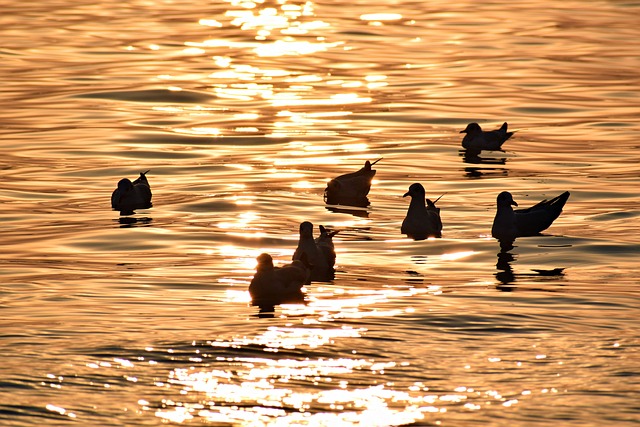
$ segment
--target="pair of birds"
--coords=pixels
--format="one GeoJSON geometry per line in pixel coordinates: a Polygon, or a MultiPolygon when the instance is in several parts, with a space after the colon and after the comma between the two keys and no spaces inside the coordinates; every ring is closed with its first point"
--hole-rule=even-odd
{"type": "MultiPolygon", "coordinates": [[[[368,206],[367,196],[370,190],[372,180],[376,173],[372,166],[379,162],[382,158],[372,162],[366,161],[364,167],[358,171],[340,176],[330,181],[325,192],[325,201],[330,204],[345,204],[357,206],[368,206]]],[[[150,170],[140,173],[139,177],[133,181],[127,178],[121,179],[112,194],[111,199],[112,209],[117,210],[124,214],[132,214],[134,210],[151,208],[152,193],[146,175],[150,170]]]]}
{"type": "MultiPolygon", "coordinates": [[[[499,194],[497,198],[497,210],[492,227],[492,236],[502,242],[512,241],[519,237],[536,235],[548,228],[560,214],[570,195],[568,190],[549,200],[544,200],[533,206],[525,209],[513,210],[512,206],[518,206],[509,192],[505,191],[499,194]]],[[[500,150],[502,146],[515,132],[508,132],[508,125],[506,121],[499,129],[484,132],[477,123],[469,123],[465,129],[459,132],[466,134],[461,142],[467,153],[476,154],[483,150],[500,150]]]]}
{"type": "MultiPolygon", "coordinates": [[[[516,238],[537,235],[548,228],[559,216],[570,195],[568,190],[549,200],[545,199],[535,205],[525,209],[514,210],[512,206],[519,206],[508,191],[502,191],[497,198],[497,209],[491,229],[492,236],[501,242],[512,243],[516,238]]],[[[411,202],[401,228],[401,232],[417,240],[422,240],[429,237],[441,237],[442,225],[440,214],[440,209],[435,206],[435,202],[425,199],[425,189],[421,184],[415,183],[410,186],[408,191],[404,196],[411,196],[411,202]]]]}
{"type": "MultiPolygon", "coordinates": [[[[550,227],[553,222],[559,217],[565,204],[569,198],[570,193],[567,191],[551,199],[546,199],[528,208],[514,210],[512,206],[518,206],[513,197],[507,190],[498,194],[496,212],[491,229],[491,235],[502,243],[512,243],[517,237],[535,236],[550,227]]],[[[411,196],[411,202],[401,229],[402,233],[419,241],[428,237],[442,237],[442,222],[440,218],[440,209],[435,207],[435,202],[425,198],[424,188],[421,184],[415,183],[410,186],[408,191],[404,196],[411,196]]]]}
{"type": "Polygon", "coordinates": [[[300,224],[298,245],[293,255],[291,263],[278,267],[274,266],[272,256],[266,253],[260,254],[257,258],[256,272],[249,286],[249,291],[254,305],[264,305],[269,306],[298,299],[301,294],[301,288],[312,281],[329,281],[333,279],[335,272],[334,268],[336,256],[333,238],[339,231],[329,230],[323,226],[319,225],[320,235],[314,239],[313,232],[313,226],[311,222],[305,221],[300,224]]]}

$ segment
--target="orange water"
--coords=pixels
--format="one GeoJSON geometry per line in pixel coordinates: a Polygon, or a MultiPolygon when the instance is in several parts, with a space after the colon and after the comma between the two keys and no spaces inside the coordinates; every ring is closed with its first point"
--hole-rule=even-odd
{"type": "Polygon", "coordinates": [[[188,425],[350,425],[619,426],[637,424],[640,365],[638,332],[640,137],[640,3],[619,1],[507,2],[307,2],[79,1],[15,2],[0,0],[1,75],[0,218],[2,232],[0,266],[0,425],[162,425],[165,420],[188,425]],[[271,317],[259,315],[246,292],[259,252],[270,252],[278,265],[289,260],[296,245],[298,224],[305,220],[337,228],[337,274],[332,283],[312,283],[306,290],[307,305],[278,306],[271,317]],[[508,189],[523,207],[566,190],[572,193],[561,217],[541,236],[521,239],[505,254],[489,235],[498,192],[508,189]],[[326,208],[321,196],[327,180],[381,157],[367,210],[341,212],[326,208]],[[409,201],[401,197],[412,182],[422,182],[442,211],[443,239],[415,242],[399,234],[409,201]],[[118,180],[149,169],[154,207],[124,218],[110,209],[110,196],[118,180]],[[459,132],[472,120],[491,130],[506,121],[516,133],[501,152],[483,152],[479,160],[461,156],[459,132]]]}

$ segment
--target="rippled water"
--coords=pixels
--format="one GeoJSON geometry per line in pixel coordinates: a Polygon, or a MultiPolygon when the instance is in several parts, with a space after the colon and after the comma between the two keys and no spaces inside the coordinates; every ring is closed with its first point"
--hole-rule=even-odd
{"type": "Polygon", "coordinates": [[[631,1],[497,2],[299,2],[88,1],[0,2],[2,75],[0,168],[1,275],[0,300],[0,425],[160,425],[167,421],[192,425],[483,425],[637,425],[640,376],[638,317],[640,74],[640,3],[631,1]],[[247,289],[259,252],[271,252],[277,265],[288,261],[296,245],[298,224],[305,220],[339,229],[336,280],[306,287],[306,304],[277,306],[271,315],[251,306],[247,289]],[[561,217],[541,236],[518,239],[514,249],[504,253],[489,235],[498,192],[509,189],[522,207],[568,190],[572,193],[561,217]],[[401,197],[413,181],[425,184],[428,198],[442,197],[443,238],[415,242],[399,234],[409,201],[401,197]],[[327,180],[381,157],[368,208],[355,210],[325,206],[322,195],[327,180]],[[154,207],[123,217],[110,209],[110,196],[120,178],[133,178],[149,168],[154,207]],[[472,120],[491,130],[506,121],[516,133],[501,152],[484,152],[477,158],[462,157],[459,132],[472,120]]]}

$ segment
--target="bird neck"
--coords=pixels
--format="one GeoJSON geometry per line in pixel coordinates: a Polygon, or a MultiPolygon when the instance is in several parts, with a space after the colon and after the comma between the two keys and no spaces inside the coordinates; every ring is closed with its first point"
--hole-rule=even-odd
{"type": "Polygon", "coordinates": [[[413,210],[416,209],[426,209],[425,200],[424,198],[412,197],[411,199],[410,206],[409,208],[413,210]]]}
{"type": "Polygon", "coordinates": [[[497,211],[496,216],[513,216],[514,212],[513,207],[509,204],[501,204],[503,205],[499,205],[497,211]]]}

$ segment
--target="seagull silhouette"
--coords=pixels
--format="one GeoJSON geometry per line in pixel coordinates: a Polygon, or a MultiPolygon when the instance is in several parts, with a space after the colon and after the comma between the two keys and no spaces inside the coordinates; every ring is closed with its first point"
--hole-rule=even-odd
{"type": "Polygon", "coordinates": [[[272,304],[276,304],[280,301],[284,301],[289,297],[294,297],[298,295],[302,287],[308,282],[310,274],[310,266],[306,261],[306,256],[303,256],[301,260],[295,260],[291,263],[280,267],[274,267],[272,256],[266,253],[262,253],[257,258],[258,263],[256,267],[256,272],[249,286],[249,292],[254,303],[268,302],[272,304]]]}
{"type": "Polygon", "coordinates": [[[328,183],[324,193],[325,202],[329,204],[341,204],[359,206],[364,206],[368,205],[368,201],[367,196],[370,191],[372,181],[377,171],[371,167],[383,159],[381,158],[372,163],[367,160],[362,168],[357,171],[339,176],[333,179],[328,183]]]}
{"type": "Polygon", "coordinates": [[[146,176],[148,171],[142,172],[138,178],[132,182],[128,178],[124,178],[119,181],[117,187],[113,192],[111,198],[111,204],[113,209],[119,211],[123,214],[131,214],[136,209],[146,209],[152,206],[151,201],[152,195],[149,183],[146,176]]]}
{"type": "Polygon", "coordinates": [[[422,240],[428,237],[441,237],[442,228],[442,224],[440,216],[440,209],[435,206],[435,203],[425,199],[425,189],[420,183],[414,183],[409,187],[409,191],[402,197],[411,196],[411,201],[405,218],[401,227],[401,233],[417,240],[422,240]]]}
{"type": "Polygon", "coordinates": [[[328,265],[332,267],[335,265],[336,255],[335,251],[335,247],[332,239],[337,233],[338,235],[339,230],[330,230],[326,229],[323,225],[319,225],[320,235],[315,239],[316,245],[326,260],[328,265]]]}
{"type": "Polygon", "coordinates": [[[477,153],[483,150],[500,150],[502,145],[506,141],[512,136],[514,132],[508,132],[507,129],[508,125],[506,121],[499,129],[490,131],[483,131],[478,123],[473,123],[469,123],[465,129],[459,132],[462,133],[466,133],[462,141],[462,147],[471,152],[477,153]]]}
{"type": "Polygon", "coordinates": [[[512,241],[519,237],[531,236],[536,235],[548,228],[561,213],[564,206],[570,195],[571,194],[567,191],[549,200],[543,200],[530,208],[515,210],[511,206],[518,206],[509,192],[503,191],[497,197],[497,210],[492,227],[492,236],[501,241],[512,241]]]}
{"type": "Polygon", "coordinates": [[[333,250],[333,243],[331,239],[336,233],[330,235],[327,233],[323,238],[322,234],[318,239],[320,243],[319,245],[313,236],[313,223],[305,221],[300,224],[300,235],[298,245],[293,255],[293,260],[300,260],[306,257],[307,261],[311,266],[311,271],[310,280],[317,281],[329,281],[333,279],[334,275],[335,253],[333,250]]]}

